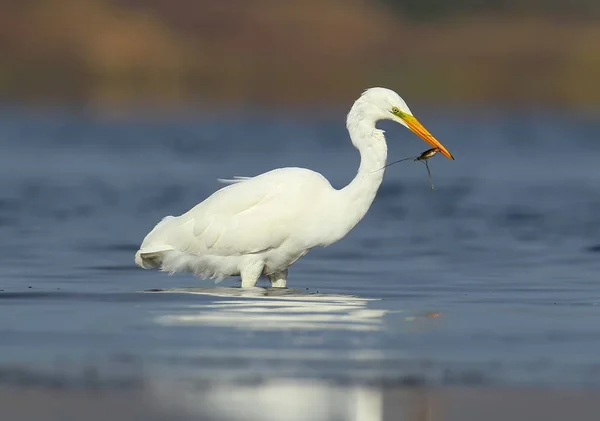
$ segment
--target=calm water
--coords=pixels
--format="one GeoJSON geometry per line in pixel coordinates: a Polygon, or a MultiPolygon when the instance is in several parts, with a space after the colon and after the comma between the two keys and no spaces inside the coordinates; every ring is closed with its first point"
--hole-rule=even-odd
{"type": "MultiPolygon", "coordinates": [[[[240,291],[234,278],[215,285],[183,274],[172,276],[136,268],[132,257],[145,234],[165,215],[180,214],[220,187],[217,177],[250,176],[281,166],[305,166],[323,173],[337,188],[350,181],[357,169],[358,155],[347,139],[342,111],[329,117],[255,114],[205,115],[200,111],[193,117],[105,119],[67,111],[44,113],[4,108],[0,113],[0,338],[0,383],[89,381],[90,366],[96,382],[141,378],[173,382],[212,379],[294,379],[434,385],[521,385],[600,387],[600,124],[597,118],[563,114],[423,111],[418,117],[456,156],[454,163],[437,156],[430,160],[436,191],[429,190],[425,168],[419,163],[406,162],[389,168],[375,203],[363,221],[343,240],[326,249],[315,249],[291,268],[288,291],[240,291]]],[[[384,122],[391,160],[418,154],[428,147],[400,126],[384,122]]]]}

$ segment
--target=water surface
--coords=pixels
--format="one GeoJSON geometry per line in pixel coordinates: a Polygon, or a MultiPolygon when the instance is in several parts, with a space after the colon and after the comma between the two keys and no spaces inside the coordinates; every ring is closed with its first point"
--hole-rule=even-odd
{"type": "MultiPolygon", "coordinates": [[[[600,383],[600,258],[600,125],[595,118],[572,115],[430,110],[419,117],[455,156],[454,163],[437,156],[430,161],[436,190],[430,191],[423,164],[408,162],[389,167],[375,203],[363,221],[343,240],[327,248],[313,250],[290,269],[289,290],[258,289],[241,292],[238,279],[229,279],[218,285],[183,274],[172,276],[136,268],[132,259],[143,236],[165,215],[179,215],[220,187],[216,179],[257,174],[280,166],[300,166],[318,170],[339,188],[351,180],[358,165],[358,155],[347,139],[341,111],[332,117],[283,114],[236,115],[183,117],[105,119],[63,109],[44,114],[18,109],[0,110],[0,290],[0,384],[131,384],[143,382],[258,381],[336,381],[345,384],[446,385],[504,387],[598,387],[600,383]]],[[[384,123],[391,160],[418,154],[428,147],[402,127],[384,123]]]]}

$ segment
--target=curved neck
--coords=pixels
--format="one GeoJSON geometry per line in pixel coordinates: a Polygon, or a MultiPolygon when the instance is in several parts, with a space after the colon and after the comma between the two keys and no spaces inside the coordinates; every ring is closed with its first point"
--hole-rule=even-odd
{"type": "Polygon", "coordinates": [[[335,237],[341,238],[347,234],[365,215],[373,202],[384,175],[383,167],[385,166],[387,157],[387,146],[383,132],[375,127],[376,120],[362,115],[354,107],[348,116],[347,128],[354,146],[360,151],[360,166],[357,174],[347,186],[338,191],[337,197],[336,228],[339,234],[335,237]]]}
{"type": "Polygon", "coordinates": [[[355,206],[359,204],[363,205],[365,214],[371,204],[383,179],[387,157],[387,146],[383,132],[375,128],[375,121],[370,121],[360,120],[354,123],[348,123],[348,130],[353,143],[360,153],[360,165],[357,174],[351,182],[340,191],[346,200],[351,204],[355,206]]]}

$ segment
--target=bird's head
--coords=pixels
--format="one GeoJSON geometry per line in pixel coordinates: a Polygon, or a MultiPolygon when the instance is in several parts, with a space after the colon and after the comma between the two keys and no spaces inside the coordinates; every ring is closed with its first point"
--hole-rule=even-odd
{"type": "Polygon", "coordinates": [[[365,90],[358,102],[368,107],[368,113],[376,120],[392,120],[405,126],[434,148],[437,148],[443,155],[452,160],[454,159],[451,153],[432,135],[423,126],[413,115],[406,103],[397,93],[392,90],[385,88],[376,87],[365,90]]]}

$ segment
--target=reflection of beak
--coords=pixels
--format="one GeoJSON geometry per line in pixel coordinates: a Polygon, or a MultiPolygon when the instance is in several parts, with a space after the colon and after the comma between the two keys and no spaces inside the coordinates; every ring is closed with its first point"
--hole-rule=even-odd
{"type": "Polygon", "coordinates": [[[429,133],[415,117],[411,115],[406,114],[401,117],[411,130],[429,144],[433,147],[438,149],[443,155],[449,159],[454,160],[452,154],[437,140],[429,133]]]}

